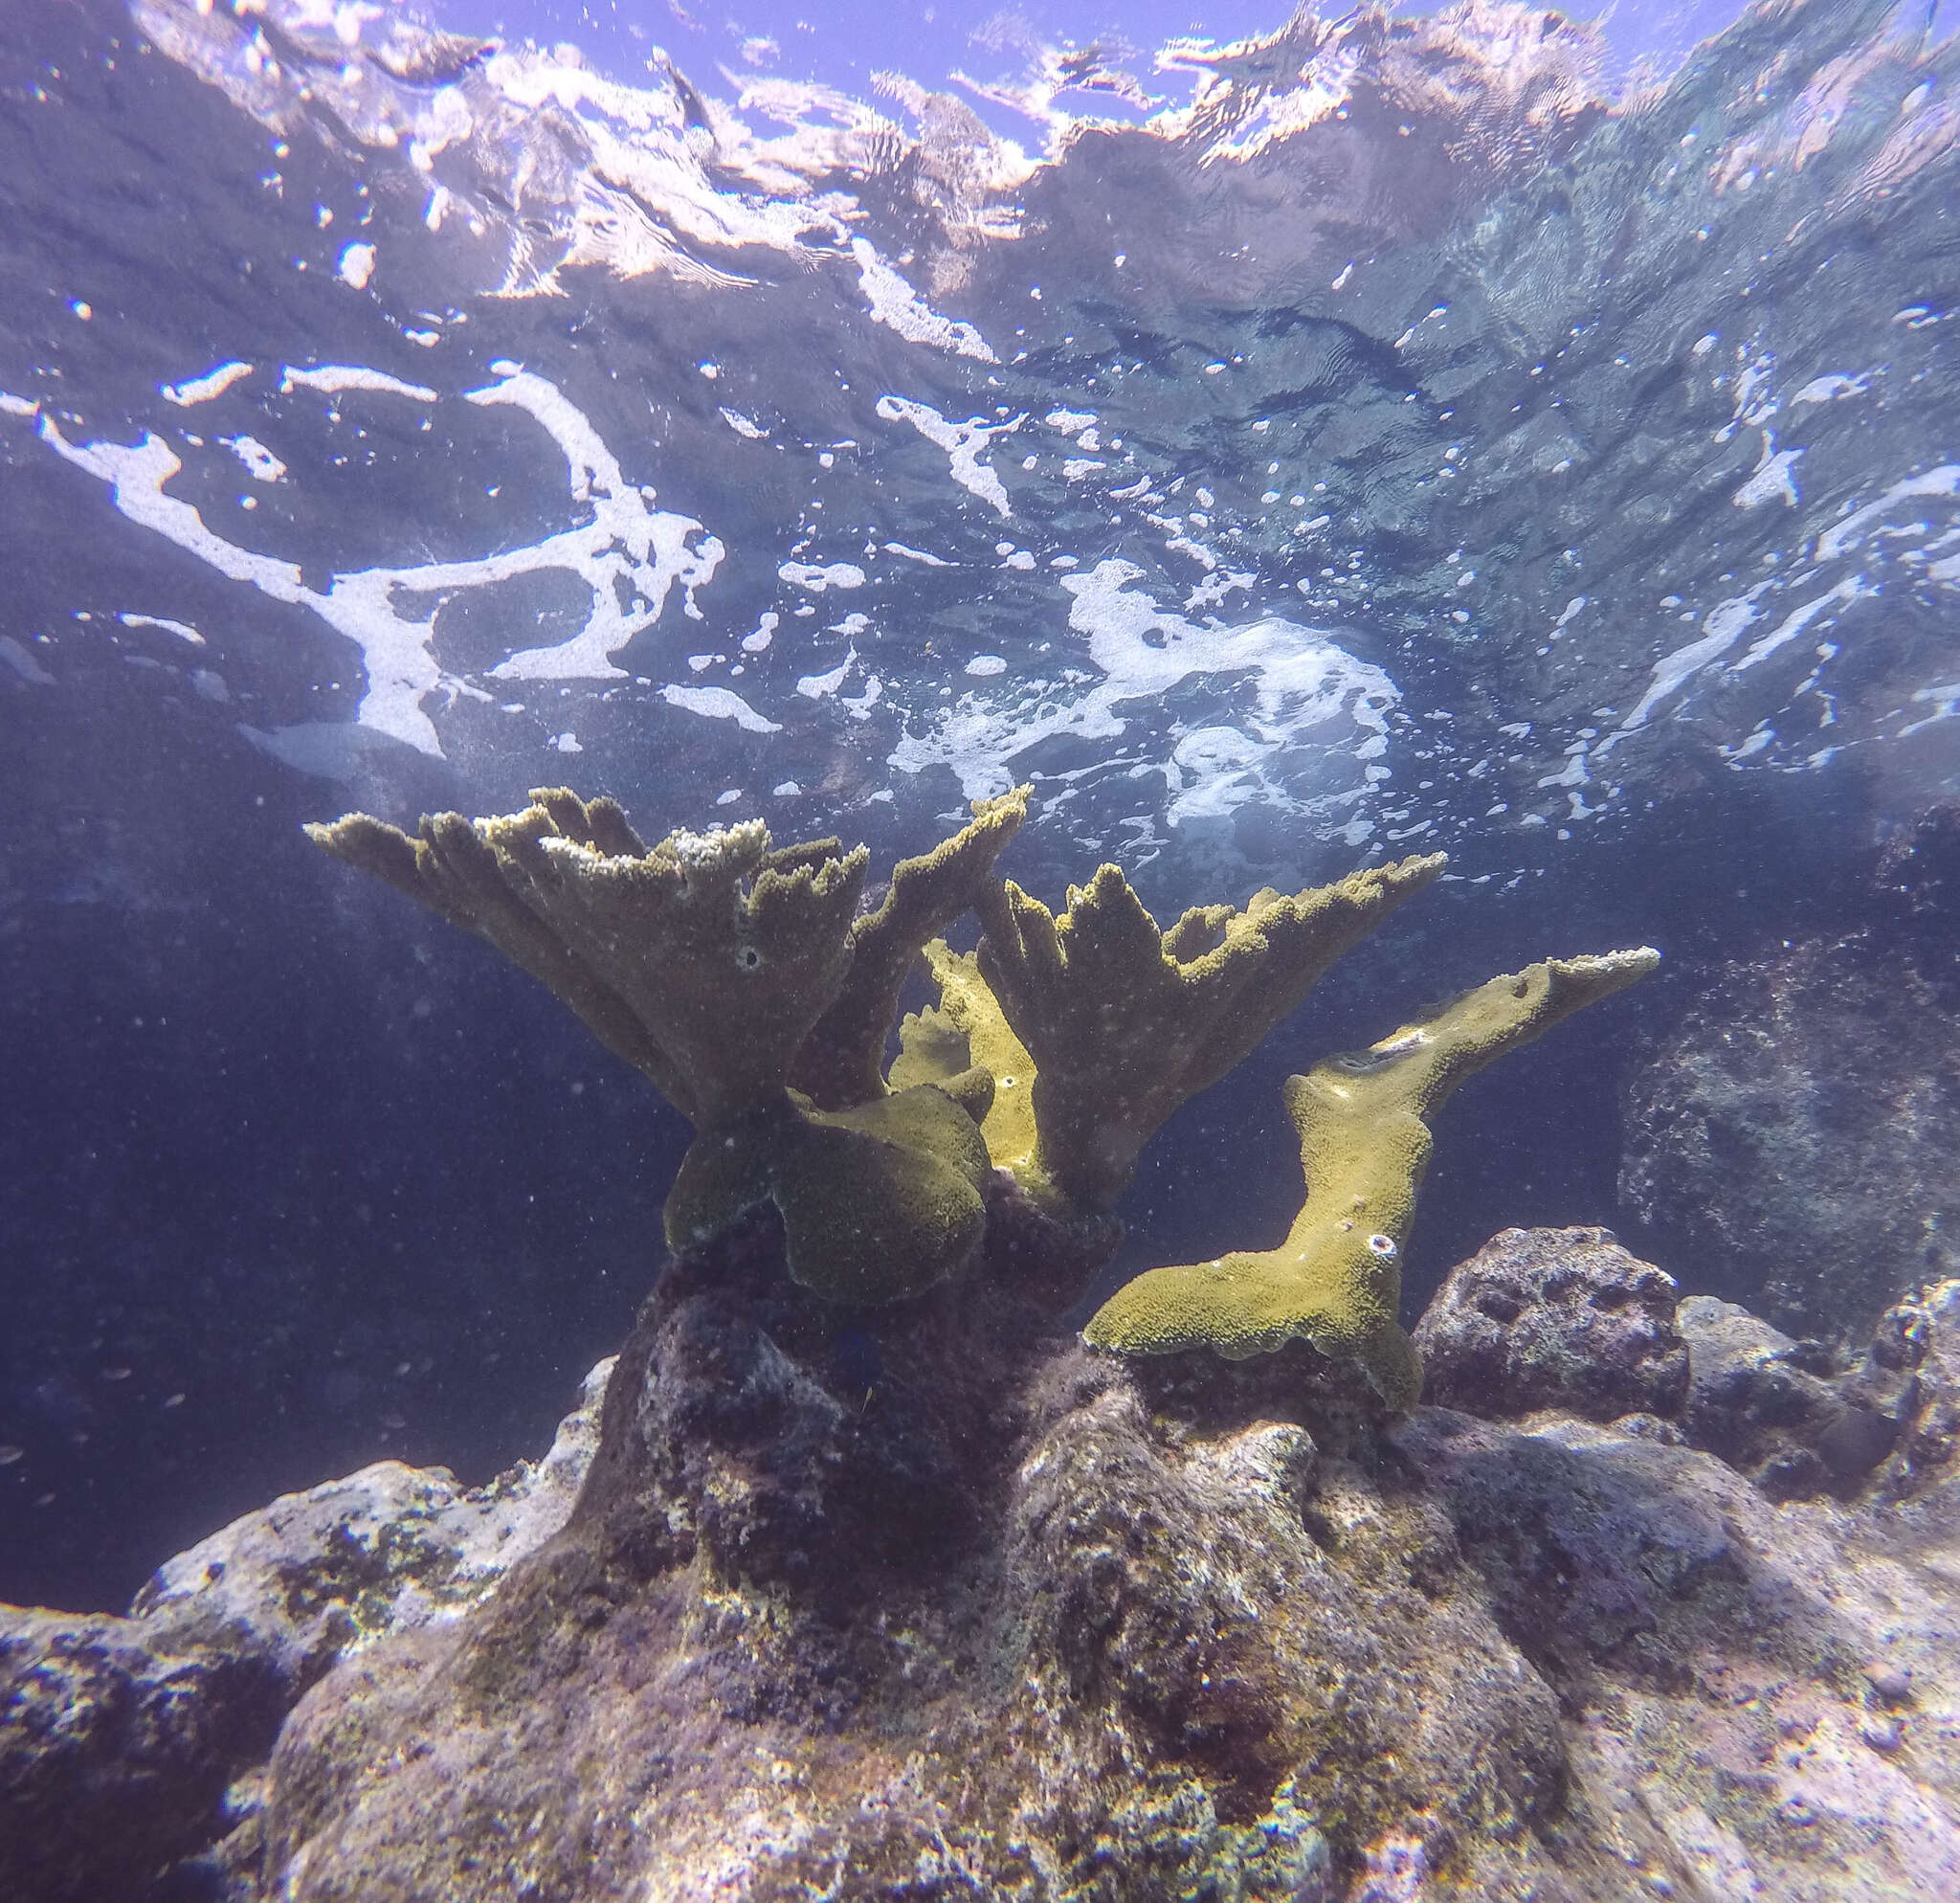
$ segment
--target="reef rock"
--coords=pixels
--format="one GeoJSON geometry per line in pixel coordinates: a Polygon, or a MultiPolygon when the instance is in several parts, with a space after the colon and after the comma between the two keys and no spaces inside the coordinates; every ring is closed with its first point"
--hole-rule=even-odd
{"type": "Polygon", "coordinates": [[[1883,1310],[1924,1281],[1960,1274],[1960,920],[1952,902],[1955,824],[1950,814],[1931,816],[1882,858],[1878,922],[1848,937],[1809,940],[1766,958],[1720,966],[1671,1029],[1640,1045],[1624,1089],[1625,1140],[1619,1192],[1666,1259],[1692,1264],[1701,1284],[1796,1334],[1860,1344],[1883,1310]]]}
{"type": "Polygon", "coordinates": [[[244,1806],[231,1787],[264,1761],[292,1700],[264,1660],[178,1647],[139,1621],[0,1607],[0,1893],[23,1903],[96,1903],[96,1899],[143,1897],[159,1873],[205,1849],[239,1824],[244,1806]]]}
{"type": "Polygon", "coordinates": [[[1907,1384],[1885,1381],[1882,1395],[1874,1370],[1838,1376],[1821,1344],[1793,1340],[1736,1305],[1709,1296],[1693,1296],[1680,1303],[1677,1319],[1688,1345],[1691,1377],[1685,1424],[1689,1440],[1750,1477],[1773,1499],[1789,1499],[1854,1487],[1886,1457],[1899,1434],[1901,1414],[1912,1399],[1907,1384]]]}
{"type": "Polygon", "coordinates": [[[1946,1528],[1960,1524],[1960,1280],[1949,1280],[1921,1290],[1887,1311],[1875,1336],[1862,1378],[1881,1400],[1891,1384],[1904,1388],[1904,1405],[1897,1407],[1903,1428],[1874,1487],[1882,1498],[1909,1505],[1909,1519],[1946,1528]]]}
{"type": "MultiPolygon", "coordinates": [[[[434,1575],[380,1584],[338,1654],[282,1620],[279,1549],[315,1558],[293,1578],[332,1582],[301,1497],[232,1531],[231,1607],[256,1723],[187,1749],[119,1834],[96,1796],[104,1766],[135,1784],[136,1754],[40,1759],[38,1825],[76,1847],[59,1872],[16,1860],[11,1898],[220,1896],[233,1903],[547,1898],[566,1903],[1003,1898],[1037,1903],[1625,1903],[1668,1894],[1860,1903],[1960,1892],[1960,1619],[1949,1589],[1960,1532],[1937,1508],[1942,1438],[1933,1421],[1920,1468],[1885,1467],[1871,1500],[1774,1503],[1709,1452],[1543,1407],[1520,1426],[1430,1406],[1391,1414],[1358,1369],[1301,1343],[1239,1363],[1202,1350],[1132,1360],[1057,1335],[1052,1256],[1091,1246],[995,1175],[984,1263],[911,1302],[849,1314],[787,1277],[779,1223],[764,1213],[665,1269],[611,1373],[582,1491],[562,1527],[544,1510],[506,1541],[501,1578],[474,1570],[495,1538],[448,1549],[469,1593],[432,1617],[434,1575]],[[278,1657],[328,1661],[265,1750],[296,1686],[271,1668],[278,1657]]],[[[1561,1249],[1646,1310],[1661,1291],[1595,1230],[1503,1236],[1483,1254],[1555,1319],[1584,1305],[1556,1273],[1561,1249]]],[[[1959,1364],[1960,1284],[1904,1304],[1883,1337],[1923,1420],[1959,1364]]],[[[189,1555],[146,1593],[141,1635],[205,1588],[189,1555]]],[[[416,1509],[408,1497],[355,1543],[404,1553],[416,1509]]],[[[1574,1368],[1586,1342],[1617,1342],[1583,1322],[1565,1336],[1570,1391],[1592,1392],[1574,1368]]],[[[27,1813],[20,1780],[0,1774],[11,1828],[27,1813]]],[[[209,1621],[199,1670],[223,1656],[209,1621]]],[[[193,1685],[188,1714],[221,1710],[193,1685]]]]}
{"type": "MultiPolygon", "coordinates": [[[[1954,1680],[1960,1623],[1949,1583],[1960,1542],[1951,1520],[1932,1542],[1904,1540],[1892,1517],[1824,1502],[1779,1506],[1710,1455],[1591,1423],[1544,1417],[1527,1432],[1425,1408],[1393,1437],[1441,1500],[1509,1635],[1565,1700],[1570,1786],[1554,1840],[1588,1839],[1617,1860],[1616,1882],[1542,1889],[1540,1896],[1668,1895],[1801,1903],[1867,1903],[1960,1893],[1960,1706],[1954,1680]]],[[[1446,1880],[1424,1896],[1461,1896],[1446,1880]]]]}
{"type": "Polygon", "coordinates": [[[1680,1418],[1688,1394],[1688,1349],[1676,1325],[1677,1284],[1663,1270],[1632,1255],[1605,1229],[1505,1229],[1447,1277],[1414,1330],[1428,1401],[1493,1419],[1520,1419],[1543,1409],[1559,1409],[1600,1422],[1637,1414],[1666,1422],[1680,1418]]]}
{"type": "Polygon", "coordinates": [[[521,1464],[483,1489],[462,1490],[446,1471],[382,1463],[247,1515],[158,1569],[124,1619],[0,1606],[0,1893],[13,1903],[101,1903],[106,1899],[212,1893],[222,1873],[256,1854],[258,1779],[285,1715],[312,1683],[378,1636],[457,1619],[565,1522],[596,1443],[597,1411],[611,1361],[589,1376],[581,1408],[566,1421],[544,1461],[521,1464]],[[172,1867],[182,1890],[152,1889],[172,1867]],[[206,1866],[203,1853],[227,1837],[234,1841],[206,1866]]]}
{"type": "Polygon", "coordinates": [[[666,1272],[617,1363],[590,1479],[570,1522],[466,1619],[373,1644],[313,1688],[284,1729],[267,1781],[263,1892],[297,1899],[947,1897],[1129,1899],[1629,1898],[1737,1891],[1812,1900],[1949,1892],[1960,1879],[1960,1766],[1949,1669],[1959,1618],[1925,1562],[1890,1554],[1885,1525],[1830,1503],[1777,1509],[1712,1456],[1545,1413],[1525,1432],[1429,1407],[1397,1422],[1356,1372],[1300,1344],[1240,1364],[1200,1351],[1132,1362],[1057,1343],[997,1251],[983,1275],[847,1324],[785,1278],[770,1225],[760,1221],[666,1272]]]}

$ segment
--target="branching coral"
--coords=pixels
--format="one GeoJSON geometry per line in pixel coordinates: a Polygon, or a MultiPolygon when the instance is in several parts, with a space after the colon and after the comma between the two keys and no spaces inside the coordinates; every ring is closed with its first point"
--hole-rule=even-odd
{"type": "Polygon", "coordinates": [[[880,908],[857,918],[851,933],[851,962],[841,991],[818,1021],[793,1066],[792,1083],[821,1108],[836,1108],[872,1102],[884,1095],[883,1056],[904,981],[916,968],[924,947],[977,903],[989,884],[994,861],[1025,818],[1029,789],[1024,785],[998,798],[974,802],[975,820],[929,854],[900,862],[880,908]]]}
{"type": "Polygon", "coordinates": [[[610,799],[583,802],[564,789],[546,789],[523,813],[473,822],[454,813],[424,817],[415,840],[364,814],[307,830],[317,843],[487,939],[572,1007],[610,1048],[640,1069],[697,1127],[711,1128],[778,1098],[791,1059],[842,986],[850,964],[849,936],[868,856],[862,847],[843,856],[833,840],[775,852],[760,820],[700,835],[679,831],[647,849],[610,799]]]}
{"type": "Polygon", "coordinates": [[[1026,795],[989,803],[979,819],[934,854],[901,865],[881,909],[856,916],[867,855],[826,840],[774,850],[760,820],[701,835],[678,831],[648,849],[613,803],[546,789],[520,815],[471,822],[453,813],[423,819],[416,840],[363,814],[308,829],[317,842],[495,944],[571,1006],[611,1049],[640,1069],[699,1129],[667,1214],[668,1238],[678,1247],[703,1240],[756,1201],[773,1199],[783,1212],[792,1272],[819,1291],[848,1300],[890,1300],[949,1273],[971,1256],[982,1233],[987,1155],[972,1118],[953,1098],[984,1110],[985,1081],[950,1079],[951,1096],[927,1084],[886,1103],[877,1069],[905,971],[950,908],[958,910],[1019,821],[1026,795]],[[796,1062],[811,1064],[840,1109],[828,1111],[788,1087],[796,1062]],[[850,984],[861,955],[865,978],[850,984]]]}
{"type": "Polygon", "coordinates": [[[1032,1090],[1035,1075],[1034,1060],[1011,1030],[980,972],[975,954],[953,952],[940,939],[924,948],[931,973],[940,989],[940,1003],[905,1018],[900,1027],[902,1049],[889,1074],[894,1086],[933,1081],[947,1088],[969,1066],[985,1069],[994,1083],[982,1127],[991,1162],[1026,1180],[1032,1175],[1036,1140],[1032,1090]]]}
{"type": "MultiPolygon", "coordinates": [[[[1027,789],[976,804],[974,821],[930,853],[900,863],[878,908],[859,911],[867,853],[826,840],[774,849],[761,821],[644,844],[614,803],[544,789],[522,814],[472,822],[453,813],[424,818],[415,839],[363,814],[307,830],[322,846],[490,941],[570,1005],[609,1048],[641,1070],[698,1128],[664,1211],[674,1248],[702,1244],[763,1200],[781,1211],[790,1273],[828,1298],[871,1304],[910,1295],[962,1267],[979,1248],[991,1168],[1008,1168],[1050,1213],[1102,1229],[1145,1143],[1182,1101],[1221,1078],[1296,1007],[1332,962],[1438,875],[1442,857],[1412,858],[1291,896],[1264,889],[1245,907],[1194,907],[1162,931],[1116,866],[1103,864],[1058,917],[991,869],[1026,813],[1027,789]],[[939,1004],[905,1019],[889,1082],[882,1062],[904,982],[924,958],[939,985],[939,1004]],[[937,934],[969,909],[986,926],[976,954],[956,953],[937,934]]],[[[1432,1146],[1426,1120],[1466,1074],[1652,968],[1654,952],[1548,962],[1486,985],[1361,1054],[1331,1059],[1287,1086],[1310,1197],[1281,1249],[1148,1271],[1100,1310],[1086,1332],[1095,1345],[1147,1354],[1205,1345],[1243,1357],[1302,1335],[1326,1354],[1358,1358],[1392,1405],[1410,1405],[1420,1383],[1414,1349],[1396,1321],[1400,1255],[1432,1146]]]]}
{"type": "Polygon", "coordinates": [[[1242,911],[1221,905],[1189,910],[1166,932],[1161,930],[1116,865],[1103,864],[1085,887],[1071,888],[1060,919],[1012,883],[988,888],[980,907],[986,929],[977,964],[1008,1025],[1034,1060],[1033,1109],[1037,1134],[1030,1185],[1086,1212],[1108,1209],[1127,1185],[1142,1146],[1182,1101],[1222,1078],[1298,1005],[1332,963],[1439,874],[1445,860],[1438,854],[1357,872],[1334,884],[1289,897],[1262,889],[1242,911]]]}
{"type": "Polygon", "coordinates": [[[1586,1005],[1618,990],[1654,969],[1659,953],[1643,949],[1602,956],[1545,961],[1470,991],[1430,1019],[1405,1026],[1365,1051],[1331,1058],[1286,1085],[1286,1103],[1299,1133],[1308,1198],[1284,1243],[1270,1253],[1233,1252],[1212,1262],[1152,1269],[1125,1286],[1094,1315],[1084,1334],[1093,1345],[1147,1354],[1208,1345],[1234,1359],[1274,1350],[1300,1336],[1326,1354],[1354,1357],[1392,1406],[1413,1406],[1421,1383],[1415,1350],[1397,1321],[1401,1257],[1433,1146],[1427,1121],[1466,1077],[1586,1005]]]}

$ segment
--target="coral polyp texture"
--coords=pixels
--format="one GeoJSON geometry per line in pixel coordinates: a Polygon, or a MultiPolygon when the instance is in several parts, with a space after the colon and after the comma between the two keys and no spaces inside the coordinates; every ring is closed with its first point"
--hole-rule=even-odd
{"type": "Polygon", "coordinates": [[[1092,1345],[1146,1354],[1209,1346],[1235,1359],[1273,1351],[1298,1335],[1327,1356],[1354,1358],[1392,1408],[1413,1407],[1422,1383],[1416,1350],[1397,1320],[1401,1257],[1434,1144],[1427,1120],[1467,1076],[1583,1007],[1626,986],[1655,968],[1659,953],[1645,948],[1604,956],[1545,961],[1469,991],[1432,1018],[1407,1025],[1364,1051],[1336,1056],[1286,1083],[1284,1099],[1299,1134],[1308,1197],[1283,1243],[1271,1252],[1232,1252],[1208,1263],[1154,1268],[1129,1283],[1096,1313],[1084,1333],[1092,1345]]]}
{"type": "MultiPolygon", "coordinates": [[[[320,844],[493,943],[571,1006],[608,1047],[641,1070],[698,1129],[665,1205],[665,1234],[677,1253],[704,1247],[762,1202],[779,1211],[789,1274],[830,1300],[868,1306],[915,1295],[967,1267],[981,1250],[995,1170],[1012,1174],[1028,1204],[1087,1259],[1147,1143],[1179,1104],[1221,1079],[1298,1006],[1332,963],[1442,871],[1440,854],[1366,869],[1319,888],[1191,909],[1163,930],[1113,863],[1072,890],[1060,917],[992,870],[1026,814],[1027,789],[976,803],[973,821],[928,854],[900,862],[878,907],[859,908],[868,855],[832,839],[776,848],[761,820],[644,844],[615,803],[549,788],[515,816],[472,821],[452,814],[424,818],[415,839],[363,814],[308,830],[320,844]],[[906,979],[927,970],[939,1002],[904,1019],[889,1076],[883,1064],[906,979]],[[971,910],[985,926],[976,952],[956,952],[940,934],[971,910]]],[[[1354,1359],[1393,1408],[1412,1406],[1420,1388],[1418,1359],[1397,1318],[1399,1260],[1432,1144],[1425,1121],[1467,1074],[1652,968],[1655,952],[1543,963],[1487,984],[1363,1053],[1331,1059],[1286,1086],[1311,1196],[1281,1249],[1147,1272],[1099,1310],[1087,1332],[1092,1345],[1145,1354],[1205,1346],[1240,1358],[1302,1337],[1325,1355],[1354,1359]]]]}

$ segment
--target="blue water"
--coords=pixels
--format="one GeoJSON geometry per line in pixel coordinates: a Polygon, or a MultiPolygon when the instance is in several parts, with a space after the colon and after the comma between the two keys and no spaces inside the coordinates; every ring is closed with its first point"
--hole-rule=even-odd
{"type": "MultiPolygon", "coordinates": [[[[1,727],[11,811],[0,847],[0,1221],[1,1598],[116,1604],[157,1558],[275,1491],[390,1454],[479,1474],[540,1444],[580,1375],[620,1336],[657,1257],[658,1207],[687,1129],[492,953],[325,862],[298,826],[348,810],[504,812],[542,783],[618,795],[645,833],[762,817],[781,840],[837,832],[888,861],[944,836],[972,798],[1030,780],[1035,812],[1007,869],[1046,898],[1110,858],[1159,912],[1445,848],[1450,880],[1152,1148],[1127,1207],[1135,1259],[1181,1260],[1286,1220],[1292,1165],[1278,1080],[1458,986],[1548,952],[1650,941],[1688,964],[1855,921],[1870,851],[1960,781],[1960,509],[1955,55],[1928,8],[1620,9],[1595,27],[1520,8],[1281,24],[1260,9],[1066,11],[1003,23],[980,7],[739,11],[446,7],[441,23],[501,45],[430,44],[390,10],[22,0],[0,28],[1,727]]],[[[1620,1018],[1575,1027],[1466,1095],[1442,1143],[1409,1266],[1411,1301],[1505,1221],[1624,1221],[1615,1191],[1620,1018]]]]}

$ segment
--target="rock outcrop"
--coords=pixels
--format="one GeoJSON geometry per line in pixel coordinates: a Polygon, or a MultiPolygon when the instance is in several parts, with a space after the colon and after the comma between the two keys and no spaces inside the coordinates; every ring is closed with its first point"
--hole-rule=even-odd
{"type": "Polygon", "coordinates": [[[284,1718],[311,1685],[377,1638],[456,1620],[483,1599],[499,1578],[564,1525],[596,1445],[597,1407],[612,1364],[605,1361],[588,1378],[581,1407],[566,1420],[546,1458],[515,1467],[483,1489],[460,1489],[447,1472],[383,1462],[247,1515],[159,1568],[123,1619],[0,1606],[0,1892],[13,1903],[105,1903],[105,1899],[250,1894],[264,1766],[284,1718]]]}
{"type": "Polygon", "coordinates": [[[1692,1265],[1700,1285],[1797,1336],[1860,1346],[1882,1310],[1922,1283],[1960,1274],[1960,816],[1937,808],[1882,852],[1873,880],[1873,920],[1848,935],[1805,940],[1766,956],[1714,967],[1669,1029],[1639,1041],[1625,1086],[1621,1198],[1667,1259],[1692,1265]]]}
{"type": "Polygon", "coordinates": [[[1689,1391],[1689,1350],[1676,1324],[1677,1284],[1663,1270],[1630,1254],[1609,1232],[1596,1228],[1505,1230],[1450,1274],[1422,1316],[1414,1336],[1424,1368],[1427,1400],[1493,1419],[1520,1419],[1543,1409],[1559,1409],[1597,1422],[1637,1415],[1670,1422],[1679,1419],[1689,1391]]]}
{"type": "MultiPolygon", "coordinates": [[[[397,1518],[356,1520],[332,1506],[354,1482],[282,1503],[164,1569],[128,1630],[154,1651],[168,1620],[187,1647],[177,1776],[142,1778],[147,1730],[0,1728],[0,1834],[20,1903],[86,1896],[296,1903],[424,1899],[1023,1899],[1142,1903],[1177,1895],[1256,1903],[1623,1903],[1666,1894],[1864,1903],[1960,1890],[1960,1619],[1947,1582],[1960,1554],[1949,1490],[1960,1284],[1901,1305],[1882,1337],[1910,1411],[1894,1452],[1857,1499],[1777,1502],[1662,1418],[1695,1419],[1660,1276],[1594,1231],[1508,1232],[1463,1268],[1422,1332],[1456,1382],[1475,1361],[1444,1353],[1493,1288],[1517,1301],[1524,1347],[1503,1391],[1523,1421],[1486,1421],[1443,1405],[1392,1415],[1357,1369],[1300,1343],[1236,1364],[1204,1351],[1137,1359],[1090,1351],[1053,1333],[1054,1255],[1080,1239],[996,1174],[983,1265],[914,1301],[846,1317],[785,1275],[779,1225],[763,1214],[664,1270],[592,1413],[573,1417],[548,1481],[432,1506],[403,1469],[367,1498],[397,1518]],[[339,1640],[297,1611],[313,1593],[340,1596],[339,1640]],[[228,1701],[215,1689],[227,1666],[257,1689],[228,1701]],[[559,1526],[559,1503],[590,1447],[582,1490],[559,1526]],[[60,1869],[21,1858],[60,1836],[60,1869]]],[[[16,1617],[42,1649],[8,1712],[91,1642],[125,1700],[157,1679],[157,1661],[100,1646],[99,1622],[16,1617]]]]}

